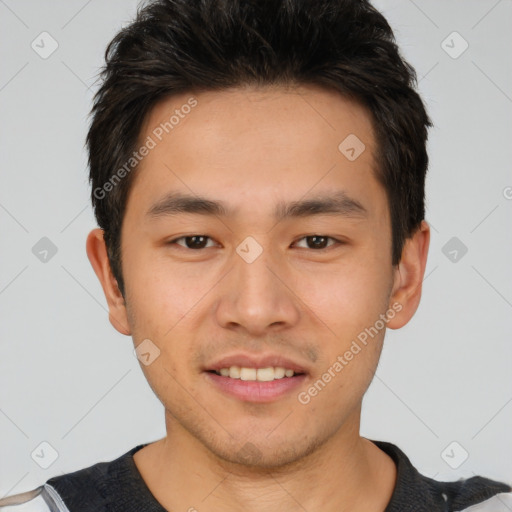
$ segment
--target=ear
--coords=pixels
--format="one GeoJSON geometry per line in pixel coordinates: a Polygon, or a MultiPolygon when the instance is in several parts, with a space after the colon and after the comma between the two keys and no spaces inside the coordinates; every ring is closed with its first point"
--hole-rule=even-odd
{"type": "Polygon", "coordinates": [[[132,334],[129,325],[128,318],[124,299],[118,287],[117,281],[114,277],[112,273],[102,229],[96,228],[89,233],[86,244],[86,249],[89,260],[100,282],[108,304],[109,310],[109,319],[114,328],[122,334],[128,335],[132,334]]]}
{"type": "Polygon", "coordinates": [[[430,240],[430,228],[426,221],[423,220],[420,226],[414,234],[406,240],[402,253],[401,261],[394,271],[394,282],[390,298],[389,306],[396,303],[401,305],[401,308],[394,317],[387,322],[387,328],[396,329],[403,327],[412,317],[416,311],[419,305],[430,240]]]}

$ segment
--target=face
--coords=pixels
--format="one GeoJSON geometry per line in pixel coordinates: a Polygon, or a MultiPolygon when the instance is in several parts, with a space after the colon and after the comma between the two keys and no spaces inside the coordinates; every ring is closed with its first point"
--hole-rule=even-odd
{"type": "Polygon", "coordinates": [[[375,177],[375,141],[370,116],[362,107],[329,91],[312,86],[294,90],[249,88],[175,96],[158,104],[146,119],[139,141],[155,143],[140,163],[128,199],[122,231],[122,266],[126,289],[126,320],[136,347],[144,341],[149,364],[140,364],[154,392],[166,408],[167,428],[188,436],[220,459],[272,467],[297,460],[344,432],[357,429],[361,401],[375,371],[384,338],[383,320],[393,308],[390,298],[393,286],[390,218],[385,192],[375,177]]]}

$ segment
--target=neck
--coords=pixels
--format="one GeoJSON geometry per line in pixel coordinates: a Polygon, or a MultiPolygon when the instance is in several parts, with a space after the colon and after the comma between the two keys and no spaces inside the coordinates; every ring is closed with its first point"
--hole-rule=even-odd
{"type": "Polygon", "coordinates": [[[249,512],[266,512],[278,509],[302,511],[307,510],[366,512],[382,512],[391,498],[396,478],[396,468],[394,462],[373,443],[359,435],[360,409],[339,431],[311,453],[285,466],[266,468],[236,464],[220,459],[170,417],[166,417],[167,437],[140,449],[134,456],[135,463],[152,494],[168,510],[211,512],[221,510],[228,512],[243,510],[249,512]]]}

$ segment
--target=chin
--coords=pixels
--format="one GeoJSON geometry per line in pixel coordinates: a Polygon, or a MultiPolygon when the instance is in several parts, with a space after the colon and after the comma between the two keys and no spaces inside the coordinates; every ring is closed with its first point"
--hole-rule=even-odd
{"type": "Polygon", "coordinates": [[[260,439],[255,439],[250,437],[243,443],[231,443],[222,447],[216,446],[208,446],[211,452],[220,459],[228,463],[238,465],[248,469],[257,470],[275,470],[287,468],[299,464],[323,443],[319,440],[315,440],[310,437],[307,440],[303,438],[295,441],[288,435],[286,443],[281,439],[277,439],[272,442],[264,436],[260,439]]]}

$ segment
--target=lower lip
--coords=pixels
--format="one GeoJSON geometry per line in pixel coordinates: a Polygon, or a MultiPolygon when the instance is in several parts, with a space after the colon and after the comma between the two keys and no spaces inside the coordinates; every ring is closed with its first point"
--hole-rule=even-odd
{"type": "Polygon", "coordinates": [[[260,381],[245,381],[222,376],[212,372],[204,372],[206,378],[224,393],[244,401],[263,403],[273,401],[291,392],[301,386],[306,378],[305,374],[264,382],[260,381]]]}

